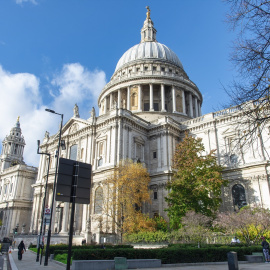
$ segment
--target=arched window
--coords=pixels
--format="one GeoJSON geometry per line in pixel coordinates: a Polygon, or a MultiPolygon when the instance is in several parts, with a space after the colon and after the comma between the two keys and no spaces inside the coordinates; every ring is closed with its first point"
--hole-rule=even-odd
{"type": "Polygon", "coordinates": [[[94,209],[94,213],[97,214],[102,214],[102,210],[103,198],[103,189],[100,187],[98,187],[95,192],[95,196],[94,209]]]}
{"type": "Polygon", "coordinates": [[[75,160],[76,162],[77,158],[77,145],[74,145],[70,147],[70,158],[71,160],[75,160]]]}
{"type": "Polygon", "coordinates": [[[239,209],[246,205],[247,205],[245,191],[244,187],[240,184],[237,184],[232,187],[232,193],[234,209],[236,210],[237,208],[239,209]]]}

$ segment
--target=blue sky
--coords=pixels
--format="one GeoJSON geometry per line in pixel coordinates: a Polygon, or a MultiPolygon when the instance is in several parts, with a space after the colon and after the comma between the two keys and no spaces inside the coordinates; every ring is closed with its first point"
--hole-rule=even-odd
{"type": "Polygon", "coordinates": [[[0,2],[0,114],[0,141],[6,136],[16,121],[17,116],[21,116],[21,127],[27,143],[25,150],[25,161],[31,165],[37,165],[39,158],[36,154],[36,141],[43,138],[46,130],[52,134],[57,131],[60,118],[44,111],[47,106],[65,115],[65,123],[73,114],[73,109],[75,102],[79,106],[81,118],[87,119],[90,115],[89,111],[94,106],[98,112],[97,98],[103,87],[110,79],[118,61],[124,52],[134,45],[140,43],[140,31],[146,16],[146,5],[150,6],[152,19],[157,30],[157,40],[166,45],[177,54],[191,80],[196,83],[203,95],[204,100],[202,110],[204,114],[220,109],[223,103],[227,102],[227,96],[222,85],[227,86],[237,74],[229,60],[232,44],[236,34],[231,32],[225,18],[228,7],[222,0],[173,0],[169,1],[153,0],[120,1],[102,0],[6,0],[0,2]]]}

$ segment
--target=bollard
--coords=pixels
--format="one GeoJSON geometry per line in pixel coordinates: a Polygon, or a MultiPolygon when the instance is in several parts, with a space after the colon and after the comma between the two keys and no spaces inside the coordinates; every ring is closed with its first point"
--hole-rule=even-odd
{"type": "Polygon", "coordinates": [[[229,252],[228,254],[227,252],[228,264],[229,270],[239,270],[238,265],[237,252],[229,252]]]}

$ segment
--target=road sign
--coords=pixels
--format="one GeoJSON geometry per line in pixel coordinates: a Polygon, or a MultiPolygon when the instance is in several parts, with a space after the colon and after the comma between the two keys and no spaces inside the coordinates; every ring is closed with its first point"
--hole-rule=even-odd
{"type": "Polygon", "coordinates": [[[51,210],[51,209],[50,207],[49,209],[47,205],[44,211],[44,222],[47,226],[50,222],[51,210]]]}
{"type": "Polygon", "coordinates": [[[50,215],[51,213],[51,209],[46,207],[44,213],[46,215],[50,215]]]}
{"type": "Polygon", "coordinates": [[[71,191],[72,193],[72,185],[73,177],[77,177],[76,194],[75,203],[86,204],[90,204],[90,197],[91,175],[91,168],[92,168],[91,164],[84,163],[62,158],[60,158],[59,163],[58,176],[56,190],[56,201],[68,202],[72,202],[71,191]],[[75,176],[75,167],[78,166],[78,172],[75,176]]]}

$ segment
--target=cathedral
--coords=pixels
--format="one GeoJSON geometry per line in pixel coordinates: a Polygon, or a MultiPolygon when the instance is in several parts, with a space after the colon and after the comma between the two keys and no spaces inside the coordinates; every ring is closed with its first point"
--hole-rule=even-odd
{"type": "MultiPolygon", "coordinates": [[[[248,147],[241,148],[236,143],[242,131],[237,128],[241,117],[241,112],[237,108],[233,108],[217,112],[201,115],[202,95],[196,84],[189,79],[179,58],[172,50],[165,45],[157,41],[155,28],[148,8],[142,29],[140,43],[127,50],[120,58],[111,79],[99,95],[98,102],[99,114],[93,107],[89,119],[81,119],[79,113],[79,108],[75,105],[73,117],[66,122],[61,131],[66,148],[60,149],[60,157],[92,164],[92,175],[91,200],[89,205],[76,203],[74,229],[74,241],[78,243],[85,239],[86,243],[95,242],[116,242],[115,233],[110,226],[100,226],[100,218],[106,221],[101,205],[106,194],[106,189],[103,184],[104,180],[108,179],[117,165],[121,160],[128,159],[144,164],[150,174],[151,180],[150,186],[152,203],[144,207],[143,211],[151,217],[158,215],[166,217],[166,206],[165,198],[168,192],[165,187],[172,174],[172,161],[175,147],[182,139],[186,130],[191,135],[198,138],[202,138],[206,155],[212,150],[216,149],[217,162],[225,168],[223,174],[224,178],[229,179],[229,185],[222,190],[222,201],[221,210],[235,211],[245,205],[259,205],[266,208],[270,208],[269,169],[269,160],[268,153],[270,145],[268,140],[270,127],[261,130],[261,136],[256,138],[248,147]]],[[[47,131],[40,147],[42,152],[51,154],[51,160],[49,164],[48,156],[41,154],[37,179],[32,185],[33,191],[33,205],[29,233],[34,235],[39,232],[47,171],[49,166],[47,204],[51,202],[56,164],[55,156],[60,133],[50,136],[47,131]]],[[[67,242],[69,228],[70,206],[68,202],[55,201],[52,220],[52,242],[67,242]]],[[[3,191],[5,183],[1,174],[1,191],[0,200],[4,196],[3,191]]],[[[2,170],[6,166],[2,162],[2,170]]],[[[24,146],[24,141],[19,144],[24,146]]]]}

